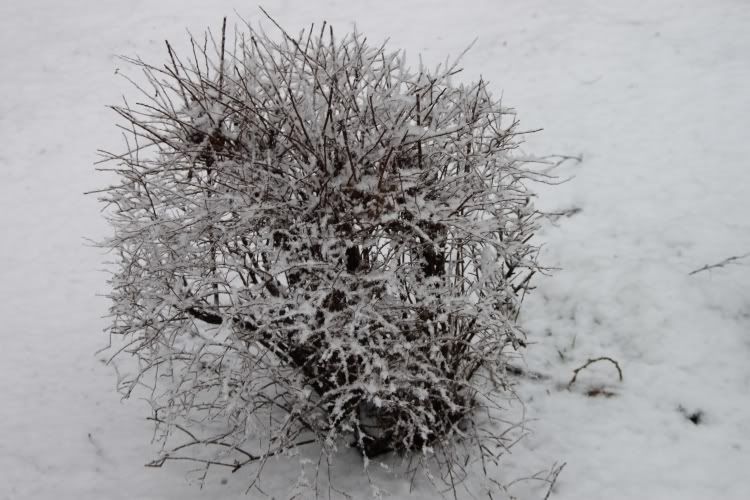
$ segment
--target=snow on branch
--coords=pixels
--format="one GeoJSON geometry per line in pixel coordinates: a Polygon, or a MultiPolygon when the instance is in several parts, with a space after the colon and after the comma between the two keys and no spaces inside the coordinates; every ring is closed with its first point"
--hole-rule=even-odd
{"type": "Polygon", "coordinates": [[[525,181],[539,178],[515,152],[520,134],[515,115],[491,95],[487,81],[454,84],[455,63],[412,72],[400,53],[369,45],[358,32],[336,37],[328,25],[274,38],[249,26],[231,36],[224,23],[220,39],[191,40],[189,56],[180,56],[167,42],[167,64],[154,66],[136,58],[128,61],[144,73],[139,103],[114,106],[126,138],[125,152],[103,154],[119,180],[100,194],[115,234],[104,244],[117,255],[117,269],[111,280],[111,334],[120,336],[139,368],[120,385],[125,395],[144,387],[166,450],[155,465],[201,445],[215,455],[194,457],[207,466],[258,463],[313,440],[329,455],[345,442],[359,449],[365,460],[392,451],[428,458],[442,457],[443,470],[452,484],[462,464],[455,442],[470,443],[486,459],[486,439],[504,440],[503,435],[472,425],[474,411],[499,405],[509,354],[524,345],[524,333],[515,320],[531,278],[538,270],[535,247],[528,243],[538,223],[525,181]]]}

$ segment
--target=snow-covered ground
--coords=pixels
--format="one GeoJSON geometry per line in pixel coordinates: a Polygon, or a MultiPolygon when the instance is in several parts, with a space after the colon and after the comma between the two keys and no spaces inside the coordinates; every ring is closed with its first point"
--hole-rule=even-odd
{"type": "MultiPolygon", "coordinates": [[[[526,129],[545,128],[527,140],[528,153],[582,155],[583,162],[562,167],[559,174],[576,176],[563,186],[537,186],[539,207],[550,211],[581,210],[544,227],[539,236],[544,264],[562,269],[536,282],[537,288],[527,301],[523,319],[531,338],[524,369],[543,378],[520,377],[518,390],[526,410],[528,436],[515,447],[495,479],[504,483],[566,463],[550,499],[748,499],[750,488],[750,258],[689,276],[690,270],[750,251],[750,4],[742,0],[569,1],[541,0],[411,1],[267,1],[267,9],[290,31],[325,18],[342,32],[354,23],[374,41],[390,37],[390,47],[404,47],[416,65],[418,53],[428,62],[457,54],[478,36],[477,43],[464,59],[465,79],[487,78],[518,113],[526,129]],[[620,384],[613,364],[603,360],[582,371],[570,390],[566,388],[575,368],[600,355],[618,360],[625,378],[620,384]],[[587,396],[593,388],[612,395],[587,396]],[[697,426],[686,417],[700,413],[697,426]]],[[[116,150],[121,146],[113,114],[104,107],[132,90],[115,73],[118,54],[139,55],[154,63],[165,58],[163,40],[184,41],[186,27],[198,32],[236,11],[250,20],[261,17],[253,2],[163,0],[97,1],[8,0],[0,4],[0,375],[0,499],[176,499],[243,498],[245,486],[240,473],[216,477],[201,490],[186,480],[187,467],[143,468],[152,455],[145,405],[138,401],[121,402],[114,390],[115,377],[94,352],[105,344],[106,275],[100,271],[105,256],[84,243],[108,233],[95,199],[81,192],[103,186],[107,178],[92,171],[96,148],[116,150]]],[[[547,485],[531,480],[518,482],[511,491],[521,498],[544,498],[547,485]]],[[[279,472],[266,480],[269,494],[293,479],[279,472]]],[[[355,466],[345,485],[367,497],[366,482],[357,480],[355,466]]],[[[385,484],[397,499],[408,491],[402,483],[385,484]]]]}

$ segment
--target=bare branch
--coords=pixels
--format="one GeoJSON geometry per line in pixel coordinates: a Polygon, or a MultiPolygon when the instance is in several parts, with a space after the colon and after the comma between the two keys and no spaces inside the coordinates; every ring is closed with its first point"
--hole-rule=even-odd
{"type": "Polygon", "coordinates": [[[576,380],[579,372],[594,363],[601,361],[608,361],[614,365],[617,370],[620,383],[623,381],[623,374],[618,362],[613,359],[609,357],[604,356],[604,357],[593,358],[588,360],[585,364],[574,370],[574,374],[567,386],[568,389],[570,389],[576,380]]]}
{"type": "Polygon", "coordinates": [[[691,271],[688,275],[692,275],[708,270],[716,268],[720,268],[737,261],[750,257],[750,253],[734,256],[725,259],[717,263],[704,266],[695,270],[691,271]]]}

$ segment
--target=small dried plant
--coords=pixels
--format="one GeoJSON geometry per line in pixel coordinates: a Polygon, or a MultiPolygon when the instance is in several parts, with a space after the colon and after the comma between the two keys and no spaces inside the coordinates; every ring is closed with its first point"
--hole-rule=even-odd
{"type": "Polygon", "coordinates": [[[138,369],[120,379],[120,390],[128,397],[137,388],[145,388],[164,449],[153,465],[189,458],[210,467],[240,468],[253,463],[258,476],[268,457],[292,452],[302,444],[315,443],[327,458],[342,445],[356,446],[365,460],[394,451],[422,464],[433,458],[449,483],[454,485],[473,448],[483,461],[497,458],[487,440],[503,445],[503,428],[474,425],[478,408],[493,416],[509,391],[505,365],[525,338],[516,321],[530,278],[539,270],[530,240],[537,223],[525,182],[535,176],[515,150],[519,144],[516,116],[491,96],[486,82],[454,85],[455,63],[409,71],[401,53],[370,45],[360,33],[337,37],[325,23],[292,36],[280,28],[276,39],[247,25],[227,40],[226,19],[220,36],[191,41],[189,58],[182,59],[167,42],[169,62],[161,67],[130,59],[145,74],[142,103],[112,107],[125,120],[126,151],[122,154],[102,153],[119,180],[101,192],[115,234],[103,244],[118,256],[111,284],[111,335],[120,339],[116,356],[134,355],[138,369]]]}

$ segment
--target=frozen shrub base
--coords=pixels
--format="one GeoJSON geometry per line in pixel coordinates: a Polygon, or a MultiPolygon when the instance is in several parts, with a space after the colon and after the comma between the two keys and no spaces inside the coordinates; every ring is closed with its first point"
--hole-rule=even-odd
{"type": "Polygon", "coordinates": [[[238,468],[293,449],[301,442],[316,441],[330,454],[343,442],[352,443],[368,458],[390,451],[428,455],[458,439],[476,444],[480,454],[488,453],[481,441],[488,438],[472,425],[472,411],[492,405],[505,386],[504,362],[522,343],[523,333],[515,323],[521,299],[536,268],[530,241],[536,218],[523,182],[532,176],[513,152],[517,145],[516,118],[489,94],[486,82],[454,85],[455,65],[408,71],[400,54],[369,46],[360,34],[337,37],[326,26],[275,40],[248,27],[246,33],[192,42],[192,55],[184,61],[169,47],[169,63],[162,67],[131,61],[146,72],[145,103],[114,108],[126,121],[127,152],[109,157],[120,180],[102,195],[116,234],[105,244],[117,254],[117,270],[112,279],[112,334],[123,338],[124,351],[137,357],[138,370],[120,381],[124,394],[145,387],[164,441],[179,435],[180,445],[167,446],[157,464],[171,458],[204,456],[192,448],[215,450],[205,464],[238,468]]]}

